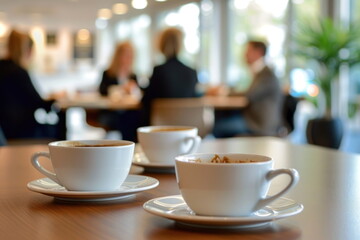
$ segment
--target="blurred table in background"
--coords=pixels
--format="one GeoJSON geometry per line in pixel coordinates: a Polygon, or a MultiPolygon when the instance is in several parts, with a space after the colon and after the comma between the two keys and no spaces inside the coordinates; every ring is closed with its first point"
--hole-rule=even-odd
{"type": "Polygon", "coordinates": [[[56,102],[56,106],[63,110],[73,107],[81,107],[87,110],[122,110],[139,109],[141,106],[139,99],[131,96],[125,96],[121,98],[117,99],[111,99],[110,97],[102,96],[97,93],[85,93],[81,94],[77,94],[74,96],[61,99],[56,102]]]}
{"type": "MultiPolygon", "coordinates": [[[[98,121],[98,115],[101,110],[117,111],[126,110],[141,110],[141,103],[139,97],[125,96],[114,98],[102,96],[97,93],[83,93],[81,94],[77,94],[71,97],[64,98],[55,102],[56,106],[61,109],[60,118],[61,139],[66,139],[66,133],[67,129],[66,122],[66,111],[71,108],[78,107],[83,108],[86,112],[86,121],[92,126],[106,128],[106,126],[101,125],[98,121]]],[[[244,97],[238,96],[203,96],[205,97],[193,98],[179,98],[169,99],[169,101],[174,101],[174,104],[183,106],[184,107],[202,106],[211,108],[215,110],[227,110],[244,108],[248,104],[248,100],[244,97]]]]}
{"type": "MultiPolygon", "coordinates": [[[[105,110],[135,110],[141,108],[141,104],[140,99],[132,96],[124,96],[120,98],[114,99],[108,97],[102,96],[96,93],[86,94],[78,94],[73,97],[61,99],[56,102],[56,106],[64,110],[73,107],[81,107],[87,110],[105,110]]],[[[248,103],[247,97],[235,96],[203,96],[205,97],[193,98],[186,98],[176,99],[177,101],[182,103],[184,106],[189,105],[203,105],[208,107],[212,107],[216,109],[237,109],[245,107],[248,103]]]]}

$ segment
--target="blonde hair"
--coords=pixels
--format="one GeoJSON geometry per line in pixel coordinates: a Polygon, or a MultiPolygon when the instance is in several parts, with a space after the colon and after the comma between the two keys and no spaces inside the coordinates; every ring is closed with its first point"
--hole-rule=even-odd
{"type": "Polygon", "coordinates": [[[12,30],[8,38],[7,47],[7,59],[9,59],[13,61],[17,64],[21,66],[23,66],[24,56],[29,53],[32,48],[33,44],[33,42],[29,35],[20,32],[16,30],[12,30]]]}
{"type": "Polygon", "coordinates": [[[182,31],[177,28],[166,28],[160,35],[158,45],[159,49],[164,56],[168,59],[174,57],[176,57],[180,51],[182,45],[183,35],[182,31]]]}
{"type": "Polygon", "coordinates": [[[129,50],[133,52],[133,48],[132,44],[128,41],[126,41],[117,44],[113,57],[109,67],[107,70],[108,75],[112,77],[115,77],[117,74],[119,68],[121,57],[125,52],[127,50],[129,50]]]}

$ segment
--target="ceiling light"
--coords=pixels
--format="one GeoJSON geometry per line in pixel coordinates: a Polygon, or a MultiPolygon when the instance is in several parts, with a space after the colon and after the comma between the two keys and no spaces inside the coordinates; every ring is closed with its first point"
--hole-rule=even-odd
{"type": "Polygon", "coordinates": [[[132,7],[136,9],[142,9],[146,8],[148,4],[147,0],[132,0],[132,7]]]}
{"type": "Polygon", "coordinates": [[[105,19],[110,19],[112,17],[112,13],[110,9],[104,8],[103,9],[99,9],[98,12],[98,18],[105,19]]]}
{"type": "Polygon", "coordinates": [[[166,2],[168,0],[155,0],[158,2],[166,2]]]}
{"type": "Polygon", "coordinates": [[[1,22],[0,23],[0,38],[4,37],[5,36],[7,32],[9,27],[5,23],[1,22]]]}
{"type": "Polygon", "coordinates": [[[77,45],[88,46],[91,44],[91,34],[89,30],[85,29],[81,29],[77,32],[76,39],[76,43],[77,45]]]}
{"type": "Polygon", "coordinates": [[[85,29],[82,29],[78,31],[77,36],[80,41],[86,41],[90,39],[90,34],[89,30],[85,29]]]}
{"type": "Polygon", "coordinates": [[[235,9],[242,10],[246,9],[250,4],[251,0],[234,0],[233,4],[234,4],[235,9]]]}
{"type": "Polygon", "coordinates": [[[304,0],[294,0],[293,3],[296,4],[303,4],[304,2],[304,0]]]}
{"type": "MultiPolygon", "coordinates": [[[[201,8],[204,13],[204,14],[208,15],[213,9],[213,3],[209,0],[203,0],[201,3],[201,8]]],[[[234,3],[235,5],[235,2],[234,3]]]]}
{"type": "Polygon", "coordinates": [[[114,14],[120,15],[124,14],[128,12],[128,6],[126,4],[122,3],[116,3],[118,4],[114,4],[112,8],[114,14]]]}

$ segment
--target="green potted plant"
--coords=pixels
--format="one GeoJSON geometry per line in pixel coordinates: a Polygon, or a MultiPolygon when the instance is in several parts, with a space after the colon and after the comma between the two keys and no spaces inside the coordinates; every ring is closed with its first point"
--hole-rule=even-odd
{"type": "Polygon", "coordinates": [[[295,55],[305,60],[314,73],[314,81],[319,88],[320,92],[316,99],[319,106],[323,106],[323,109],[319,109],[320,113],[319,117],[308,122],[307,133],[307,138],[310,143],[335,148],[339,148],[343,132],[343,124],[339,117],[333,115],[333,111],[334,83],[339,80],[339,76],[340,68],[345,65],[352,66],[360,61],[360,30],[351,24],[347,25],[336,22],[328,18],[321,18],[316,21],[303,22],[298,27],[295,37],[295,55]]]}

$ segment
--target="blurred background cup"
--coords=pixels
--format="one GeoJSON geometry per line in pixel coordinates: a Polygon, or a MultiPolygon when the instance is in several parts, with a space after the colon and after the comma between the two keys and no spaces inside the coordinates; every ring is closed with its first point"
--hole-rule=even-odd
{"type": "Polygon", "coordinates": [[[234,153],[224,154],[211,154],[199,153],[176,157],[176,174],[177,180],[182,196],[187,204],[196,214],[212,216],[248,216],[267,205],[286,193],[290,189],[295,186],[299,179],[298,172],[294,169],[281,169],[273,170],[273,162],[272,158],[265,156],[249,154],[238,154],[234,153]],[[267,196],[271,180],[282,173],[290,176],[290,182],[279,192],[272,196],[267,196]]]}
{"type": "Polygon", "coordinates": [[[142,127],[137,129],[138,140],[140,144],[143,151],[150,162],[171,164],[175,164],[174,162],[176,156],[195,152],[198,148],[201,141],[201,139],[198,135],[198,130],[196,127],[186,126],[148,126],[146,127],[142,127]]]}
{"type": "Polygon", "coordinates": [[[118,189],[129,174],[133,156],[135,143],[121,140],[85,140],[83,141],[60,141],[48,143],[49,152],[38,152],[33,155],[31,159],[32,165],[40,172],[52,180],[63,186],[68,190],[73,191],[112,191],[118,189]],[[50,160],[54,170],[54,172],[49,171],[40,164],[39,158],[44,157],[50,160]]]}

